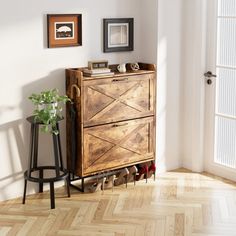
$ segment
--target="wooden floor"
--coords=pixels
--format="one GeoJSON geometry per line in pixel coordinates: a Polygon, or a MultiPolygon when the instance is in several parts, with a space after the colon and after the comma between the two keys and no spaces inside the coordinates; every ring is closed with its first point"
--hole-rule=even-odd
{"type": "Polygon", "coordinates": [[[236,184],[207,174],[203,174],[187,173],[181,170],[160,175],[155,182],[150,179],[147,185],[144,181],[139,181],[135,187],[130,183],[127,190],[124,186],[115,187],[114,192],[106,190],[103,195],[101,191],[91,194],[82,194],[73,189],[71,198],[66,197],[65,189],[61,188],[56,191],[56,209],[50,210],[49,196],[48,192],[27,197],[26,205],[21,205],[21,199],[18,199],[0,203],[0,235],[34,235],[89,235],[93,236],[98,235],[113,235],[120,236],[145,235],[150,236],[154,235],[167,236],[178,235],[195,236],[206,235],[231,236],[236,235],[236,184]]]}

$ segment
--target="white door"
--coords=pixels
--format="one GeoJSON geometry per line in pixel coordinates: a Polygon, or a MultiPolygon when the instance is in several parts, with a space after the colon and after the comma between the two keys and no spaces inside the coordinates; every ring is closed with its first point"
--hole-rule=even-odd
{"type": "Polygon", "coordinates": [[[205,75],[206,100],[205,107],[206,107],[205,126],[206,135],[205,136],[205,169],[214,174],[236,181],[236,0],[208,0],[208,18],[207,69],[210,72],[205,75]],[[211,76],[211,73],[216,75],[216,78],[211,76]]]}

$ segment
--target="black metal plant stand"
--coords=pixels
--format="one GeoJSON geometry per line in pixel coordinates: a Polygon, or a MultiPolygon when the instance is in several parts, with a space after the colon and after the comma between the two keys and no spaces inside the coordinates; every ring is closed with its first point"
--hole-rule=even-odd
{"type": "Polygon", "coordinates": [[[27,121],[31,123],[30,146],[29,158],[28,163],[28,170],[25,171],[24,176],[25,181],[24,186],[23,200],[22,203],[25,204],[26,197],[27,181],[30,181],[39,183],[39,192],[43,192],[43,183],[50,183],[50,193],[51,209],[55,209],[55,201],[54,182],[66,179],[67,183],[67,192],[69,198],[70,196],[70,191],[69,187],[70,183],[69,175],[68,171],[64,167],[62,157],[59,126],[58,122],[63,119],[59,117],[56,126],[57,130],[58,128],[59,134],[52,134],[53,141],[54,155],[55,166],[38,166],[38,155],[39,127],[41,123],[35,121],[34,116],[27,117],[27,121]],[[44,177],[44,170],[55,170],[55,176],[48,178],[44,177]],[[34,174],[38,173],[38,177],[31,176],[34,172],[34,174]]]}

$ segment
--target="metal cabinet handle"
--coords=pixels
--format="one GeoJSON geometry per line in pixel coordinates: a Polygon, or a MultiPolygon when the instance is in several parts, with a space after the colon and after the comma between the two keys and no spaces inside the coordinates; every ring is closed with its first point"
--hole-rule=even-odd
{"type": "Polygon", "coordinates": [[[121,124],[115,124],[111,127],[119,127],[128,125],[128,123],[125,123],[121,124]]]}
{"type": "Polygon", "coordinates": [[[116,82],[125,81],[129,79],[127,78],[123,78],[121,79],[113,79],[112,82],[116,82]]]}

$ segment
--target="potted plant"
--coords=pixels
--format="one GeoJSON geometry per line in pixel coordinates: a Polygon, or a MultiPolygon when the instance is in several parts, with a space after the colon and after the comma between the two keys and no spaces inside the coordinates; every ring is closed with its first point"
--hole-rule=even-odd
{"type": "Polygon", "coordinates": [[[41,131],[45,132],[49,132],[53,133],[57,135],[58,131],[56,125],[58,119],[63,118],[61,114],[62,110],[61,104],[66,104],[67,102],[71,102],[71,100],[65,95],[59,95],[59,93],[58,89],[51,89],[53,90],[43,91],[38,94],[33,93],[29,98],[35,106],[35,109],[33,113],[36,121],[42,123],[43,125],[41,129],[41,131]]]}

